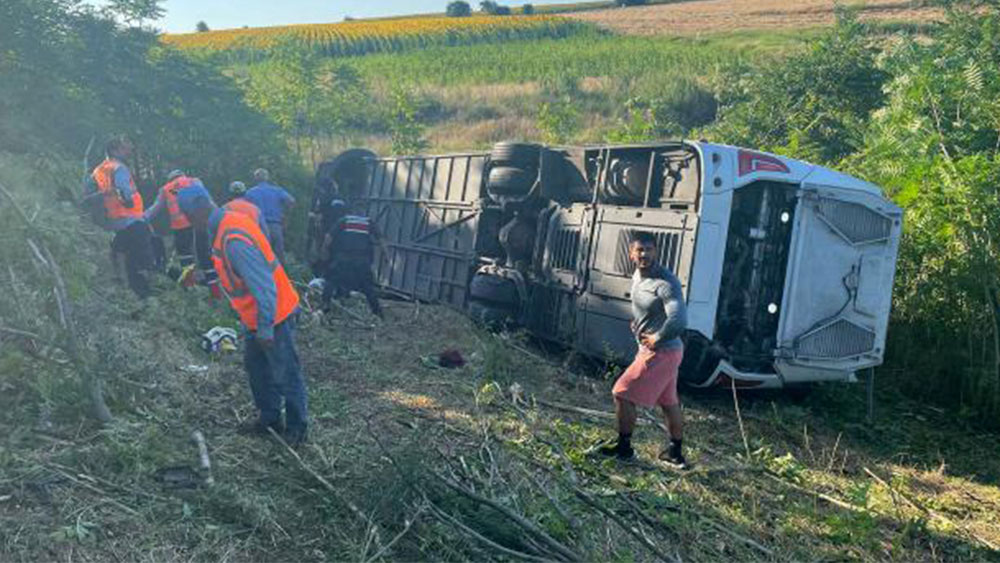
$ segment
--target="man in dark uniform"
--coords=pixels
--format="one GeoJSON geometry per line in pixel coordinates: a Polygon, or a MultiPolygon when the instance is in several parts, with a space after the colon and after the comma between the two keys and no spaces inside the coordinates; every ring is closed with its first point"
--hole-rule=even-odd
{"type": "Polygon", "coordinates": [[[332,210],[331,222],[324,239],[321,254],[327,261],[325,272],[325,283],[322,297],[324,310],[328,310],[331,298],[335,296],[339,299],[348,295],[350,291],[358,291],[365,295],[371,312],[382,319],[382,310],[375,291],[373,272],[374,252],[376,245],[382,244],[381,237],[376,225],[367,217],[359,214],[352,214],[346,203],[340,200],[332,200],[331,205],[332,210]]]}

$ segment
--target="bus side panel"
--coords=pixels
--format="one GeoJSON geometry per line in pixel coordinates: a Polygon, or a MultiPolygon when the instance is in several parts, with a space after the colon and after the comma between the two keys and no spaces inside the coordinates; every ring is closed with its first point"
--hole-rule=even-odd
{"type": "Polygon", "coordinates": [[[440,302],[461,309],[465,305],[468,279],[477,262],[475,250],[479,223],[479,201],[482,196],[482,176],[486,156],[479,153],[430,157],[387,158],[375,160],[370,182],[363,201],[369,215],[377,224],[385,239],[385,252],[379,252],[376,263],[376,282],[385,289],[410,298],[440,302]]]}
{"type": "Polygon", "coordinates": [[[589,259],[590,271],[581,312],[583,319],[579,329],[578,346],[586,353],[618,360],[626,360],[635,353],[636,345],[629,329],[631,318],[631,290],[633,269],[628,256],[628,245],[633,231],[651,232],[657,238],[660,264],[677,275],[687,295],[693,258],[698,218],[696,213],[649,208],[605,207],[598,210],[593,230],[589,259]]]}

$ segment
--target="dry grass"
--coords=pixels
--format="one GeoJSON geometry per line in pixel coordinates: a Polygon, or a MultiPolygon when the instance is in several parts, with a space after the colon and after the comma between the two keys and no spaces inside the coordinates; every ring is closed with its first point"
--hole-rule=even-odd
{"type": "MultiPolygon", "coordinates": [[[[388,322],[374,331],[346,317],[304,317],[299,337],[314,419],[312,443],[301,451],[301,464],[278,443],[236,435],[234,426],[253,414],[238,356],[210,360],[187,343],[215,317],[194,294],[168,291],[142,314],[123,312],[119,327],[140,336],[137,345],[159,369],[119,369],[108,383],[119,422],[102,430],[85,421],[67,395],[54,404],[53,428],[42,432],[32,424],[37,407],[25,374],[3,375],[2,421],[8,429],[0,453],[0,559],[292,561],[365,560],[499,560],[501,548],[552,559],[554,548],[541,535],[445,484],[434,473],[509,510],[587,560],[653,561],[655,552],[685,560],[796,560],[835,559],[940,561],[998,559],[982,542],[1000,543],[997,436],[963,430],[948,415],[896,400],[883,405],[877,426],[860,425],[862,388],[839,386],[820,389],[802,406],[779,395],[753,395],[740,399],[753,455],[745,456],[729,394],[685,395],[689,454],[696,468],[681,475],[654,462],[662,438],[649,423],[636,433],[641,462],[625,467],[586,454],[595,441],[614,435],[609,420],[544,406],[546,401],[607,412],[611,379],[598,372],[583,378],[473,328],[461,314],[440,307],[388,302],[388,322]],[[176,490],[156,480],[157,469],[196,465],[196,452],[188,437],[195,428],[206,433],[214,466],[215,486],[176,490]],[[462,351],[468,365],[450,370],[433,367],[433,355],[449,347],[462,351]],[[523,401],[514,402],[508,390],[516,382],[524,388],[523,401]],[[209,366],[207,373],[181,370],[190,362],[209,366]],[[881,477],[888,487],[868,476],[865,467],[881,477]],[[164,349],[146,346],[155,337],[164,349]]],[[[360,299],[349,306],[364,315],[360,299]]]]}
{"type": "MultiPolygon", "coordinates": [[[[687,2],[575,13],[567,16],[595,24],[617,32],[642,35],[671,34],[689,35],[757,29],[779,29],[812,27],[829,25],[834,22],[835,0],[696,0],[687,2]]],[[[861,20],[921,22],[939,19],[944,15],[941,8],[921,7],[911,0],[875,0],[858,4],[861,20]]]]}

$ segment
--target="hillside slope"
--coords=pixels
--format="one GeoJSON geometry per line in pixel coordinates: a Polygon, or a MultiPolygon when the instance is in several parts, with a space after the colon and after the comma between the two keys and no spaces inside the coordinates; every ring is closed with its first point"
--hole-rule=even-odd
{"type": "MultiPolygon", "coordinates": [[[[830,25],[834,22],[836,1],[832,0],[695,0],[685,2],[633,7],[626,9],[597,10],[571,14],[566,16],[599,25],[616,32],[645,35],[660,34],[690,35],[726,31],[768,29],[797,29],[830,25]]],[[[857,8],[863,20],[903,22],[923,22],[943,19],[943,9],[924,7],[911,0],[879,0],[857,4],[857,8]]]]}
{"type": "Polygon", "coordinates": [[[801,405],[775,394],[740,396],[744,436],[729,393],[685,396],[692,472],[678,474],[655,463],[660,431],[648,423],[637,434],[640,462],[625,467],[587,453],[598,440],[612,436],[609,406],[611,374],[582,377],[530,350],[530,344],[481,332],[455,311],[427,305],[388,302],[386,323],[373,328],[359,299],[325,320],[307,311],[301,322],[300,345],[314,420],[311,443],[294,454],[279,442],[238,436],[236,424],[254,416],[238,353],[213,358],[198,349],[198,334],[214,325],[234,322],[224,306],[210,307],[200,291],[183,291],[164,281],[158,296],[140,306],[100,272],[101,257],[88,250],[66,267],[91,261],[94,291],[79,309],[95,314],[93,334],[104,352],[105,380],[116,421],[103,428],[87,419],[71,379],[53,378],[52,367],[28,353],[25,340],[0,338],[0,419],[7,430],[0,446],[0,560],[265,560],[269,561],[388,560],[513,560],[523,558],[653,561],[658,557],[683,560],[1000,560],[989,547],[1000,543],[997,436],[954,429],[948,414],[896,399],[890,389],[882,389],[878,422],[865,426],[859,386],[821,388],[801,405]],[[191,435],[196,429],[206,435],[214,484],[204,485],[191,435]],[[447,349],[459,350],[468,364],[455,370],[436,367],[436,354],[447,349]]]}

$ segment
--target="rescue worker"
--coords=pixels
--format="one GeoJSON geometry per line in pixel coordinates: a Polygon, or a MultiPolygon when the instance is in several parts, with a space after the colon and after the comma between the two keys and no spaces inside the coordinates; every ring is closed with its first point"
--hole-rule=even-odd
{"type": "Polygon", "coordinates": [[[222,206],[226,209],[242,213],[250,217],[259,224],[270,242],[269,230],[265,221],[259,208],[248,200],[246,198],[247,189],[245,184],[240,181],[235,181],[230,184],[229,189],[230,201],[222,206]]]}
{"type": "Polygon", "coordinates": [[[326,270],[322,301],[324,310],[328,311],[331,298],[335,296],[339,299],[348,295],[350,291],[359,291],[365,296],[371,312],[380,318],[384,317],[375,291],[373,271],[374,253],[375,246],[383,244],[378,228],[368,217],[358,214],[351,214],[349,206],[343,200],[333,200],[330,205],[335,210],[333,215],[335,219],[324,238],[321,254],[326,260],[326,270]]]}
{"type": "Polygon", "coordinates": [[[259,225],[248,216],[238,212],[217,207],[206,190],[200,186],[179,192],[178,203],[196,230],[207,232],[212,242],[212,260],[223,290],[245,329],[244,363],[254,401],[259,413],[258,419],[242,427],[241,432],[264,436],[272,429],[283,434],[289,445],[301,444],[307,439],[307,395],[295,342],[296,321],[299,308],[299,296],[259,225]],[[284,404],[285,420],[282,424],[282,400],[284,404]]]}
{"type": "Polygon", "coordinates": [[[126,163],[132,152],[131,142],[121,138],[112,138],[106,145],[106,159],[94,169],[91,176],[103,203],[106,220],[105,226],[114,233],[111,245],[111,258],[116,277],[120,263],[123,259],[129,287],[140,299],[150,295],[150,288],[147,274],[153,267],[152,235],[151,230],[143,215],[143,200],[126,163]]]}
{"type": "Polygon", "coordinates": [[[182,269],[186,269],[195,264],[195,253],[194,246],[195,234],[188,219],[181,211],[177,203],[177,192],[181,189],[188,187],[199,181],[186,175],[181,170],[172,170],[167,177],[167,183],[160,188],[156,200],[152,206],[146,210],[144,217],[147,222],[152,221],[159,213],[166,211],[174,242],[174,248],[182,269]]]}
{"type": "Polygon", "coordinates": [[[200,179],[188,175],[180,170],[173,170],[168,175],[166,184],[162,186],[153,205],[145,213],[145,219],[149,221],[165,210],[169,219],[170,228],[173,233],[174,245],[182,271],[182,281],[188,279],[192,285],[197,278],[210,289],[212,297],[216,299],[221,298],[221,292],[218,286],[218,278],[211,263],[210,244],[206,235],[195,230],[186,216],[180,209],[177,199],[179,191],[197,186],[204,189],[204,184],[200,179]],[[192,277],[196,263],[200,275],[192,277]]]}
{"type": "Polygon", "coordinates": [[[247,191],[245,198],[259,208],[267,225],[269,233],[269,239],[276,254],[281,262],[285,264],[284,221],[286,210],[295,204],[295,199],[285,189],[270,182],[270,174],[268,170],[259,167],[253,174],[256,185],[247,191]]]}
{"type": "Polygon", "coordinates": [[[634,456],[631,439],[636,420],[636,404],[647,407],[660,406],[669,432],[669,443],[659,455],[659,459],[674,467],[684,469],[688,466],[682,452],[683,419],[677,389],[678,370],[683,358],[684,347],[681,338],[687,324],[687,313],[681,284],[675,275],[657,262],[656,238],[651,233],[640,231],[635,233],[629,245],[629,257],[635,268],[631,293],[633,319],[631,326],[639,348],[634,361],[619,378],[613,388],[618,430],[618,442],[599,448],[602,455],[630,461],[634,456]]]}

